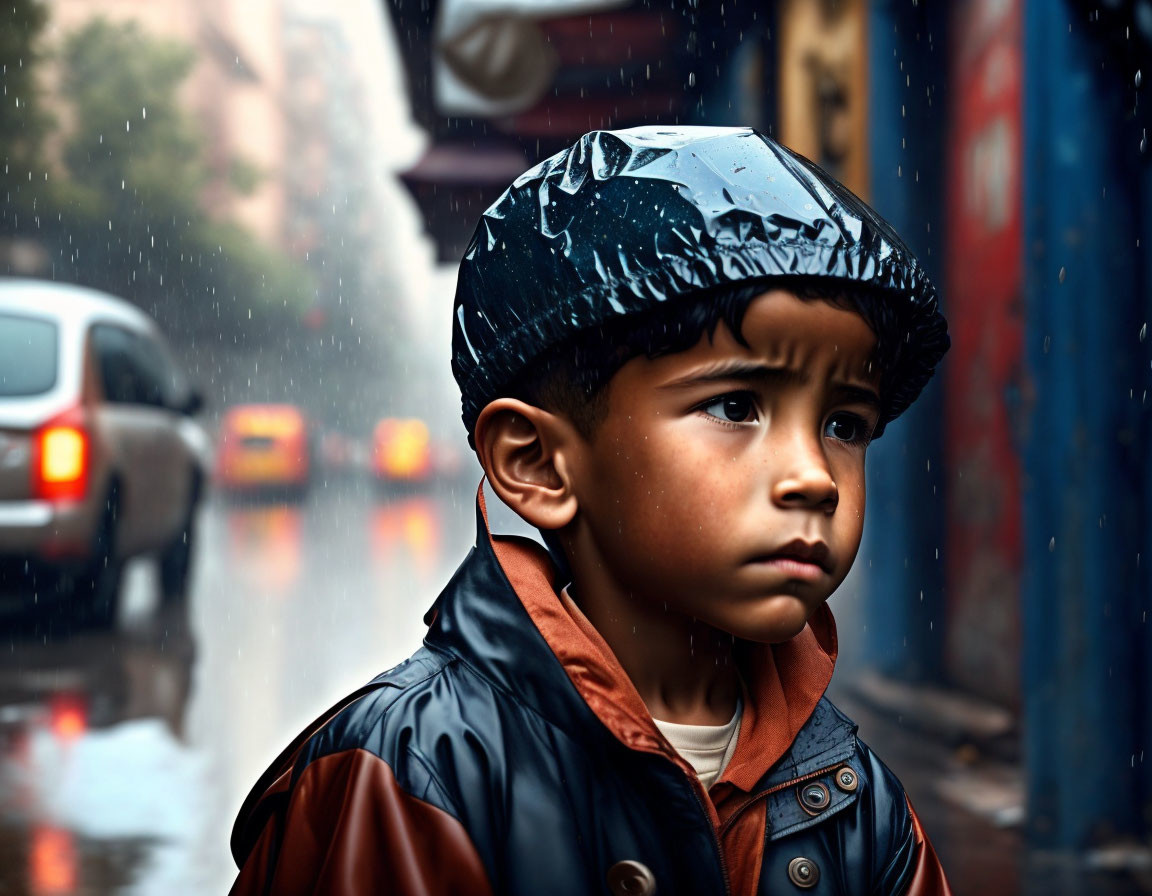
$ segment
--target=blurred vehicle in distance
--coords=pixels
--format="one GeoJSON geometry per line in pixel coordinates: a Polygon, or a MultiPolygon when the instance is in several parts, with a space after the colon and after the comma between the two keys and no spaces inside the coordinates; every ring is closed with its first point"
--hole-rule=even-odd
{"type": "Polygon", "coordinates": [[[380,419],[374,428],[371,443],[369,462],[369,470],[376,483],[382,487],[419,485],[429,482],[434,472],[432,440],[427,424],[419,418],[389,418],[380,419]]]}
{"type": "Polygon", "coordinates": [[[157,554],[164,597],[184,597],[188,590],[196,516],[209,466],[210,446],[206,432],[192,419],[204,402],[178,369],[156,324],[137,308],[112,296],[77,286],[43,281],[0,278],[0,594],[24,607],[55,597],[71,601],[77,618],[108,624],[115,621],[123,561],[140,554],[157,554]]]}
{"type": "Polygon", "coordinates": [[[218,445],[216,476],[218,486],[231,496],[278,497],[299,501],[305,497],[311,480],[312,465],[309,422],[301,409],[289,404],[246,404],[232,407],[226,413],[221,423],[218,445]]]}

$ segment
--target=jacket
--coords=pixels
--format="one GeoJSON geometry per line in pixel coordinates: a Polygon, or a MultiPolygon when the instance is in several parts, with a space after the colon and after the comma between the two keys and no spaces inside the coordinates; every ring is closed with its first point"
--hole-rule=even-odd
{"type": "Polygon", "coordinates": [[[489,534],[481,494],[477,509],[478,541],[436,601],[423,648],[342,701],[305,730],[259,779],[240,811],[230,843],[240,871],[233,894],[351,893],[586,896],[605,893],[677,896],[745,896],[803,891],[814,894],[948,896],[946,878],[897,779],[856,736],[856,726],[823,696],[837,655],[834,621],[825,605],[796,639],[777,645],[748,645],[743,716],[736,751],[720,779],[706,792],[692,769],[660,734],[638,694],[596,630],[558,592],[548,554],[529,540],[489,534]]]}

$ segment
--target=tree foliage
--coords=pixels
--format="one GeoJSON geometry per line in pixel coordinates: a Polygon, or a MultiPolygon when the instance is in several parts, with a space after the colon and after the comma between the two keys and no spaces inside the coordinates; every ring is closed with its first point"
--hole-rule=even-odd
{"type": "MultiPolygon", "coordinates": [[[[294,320],[310,302],[313,288],[303,266],[261,243],[236,223],[212,219],[203,211],[203,198],[210,181],[206,145],[193,117],[181,104],[179,92],[195,63],[194,53],[183,45],[148,35],[138,26],[95,19],[64,38],[58,60],[60,113],[51,144],[58,164],[48,164],[39,151],[26,155],[27,165],[12,167],[1,186],[6,200],[0,212],[0,234],[37,240],[48,252],[51,277],[89,284],[135,301],[172,329],[208,329],[254,339],[267,332],[270,319],[294,320]]],[[[26,90],[35,98],[35,39],[44,23],[35,13],[41,6],[28,1],[24,48],[12,51],[25,60],[26,90]]],[[[24,123],[2,121],[4,147],[26,146],[38,120],[33,101],[24,123]]],[[[231,160],[250,188],[258,182],[258,173],[242,160],[231,160]]]]}
{"type": "Polygon", "coordinates": [[[106,208],[126,212],[145,206],[152,218],[193,214],[208,179],[202,142],[192,120],[179,104],[178,91],[196,61],[192,49],[177,43],[146,36],[133,22],[117,26],[98,18],[67,37],[63,44],[60,86],[70,108],[71,125],[63,147],[63,161],[72,183],[106,208]]]}
{"type": "Polygon", "coordinates": [[[43,134],[49,122],[43,111],[36,76],[37,64],[42,57],[40,38],[47,20],[47,9],[35,0],[7,0],[0,9],[0,129],[0,162],[9,168],[23,168],[39,151],[43,134]]]}

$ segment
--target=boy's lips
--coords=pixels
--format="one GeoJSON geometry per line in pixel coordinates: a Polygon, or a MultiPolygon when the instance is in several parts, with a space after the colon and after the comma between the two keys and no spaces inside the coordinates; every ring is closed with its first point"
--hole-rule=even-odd
{"type": "Polygon", "coordinates": [[[823,573],[830,573],[832,565],[830,551],[826,543],[821,541],[809,542],[802,539],[795,539],[767,553],[758,555],[752,558],[752,563],[769,565],[784,571],[807,577],[823,573]]]}

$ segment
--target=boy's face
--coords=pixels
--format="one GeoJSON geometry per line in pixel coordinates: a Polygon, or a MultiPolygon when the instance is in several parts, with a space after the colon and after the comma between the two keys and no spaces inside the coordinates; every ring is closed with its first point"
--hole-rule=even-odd
{"type": "Polygon", "coordinates": [[[774,290],[757,297],[749,306],[742,325],[745,348],[721,322],[711,342],[706,336],[690,350],[654,359],[641,356],[626,363],[608,384],[608,411],[575,459],[573,483],[579,509],[573,522],[575,540],[626,598],[694,618],[738,637],[759,642],[780,642],[800,633],[811,613],[842,583],[858,551],[864,518],[866,443],[879,418],[878,373],[869,372],[876,337],[862,317],[819,300],[803,301],[786,291],[774,290]]]}

